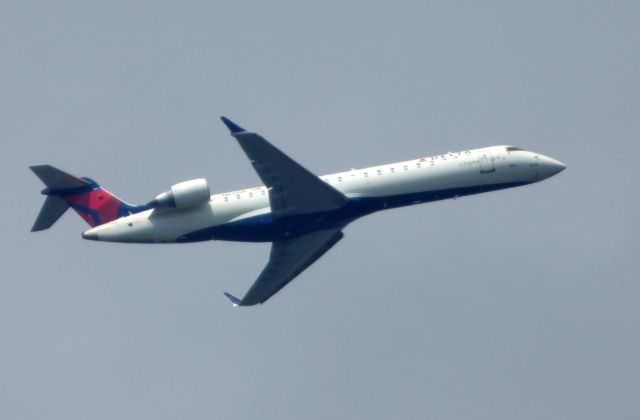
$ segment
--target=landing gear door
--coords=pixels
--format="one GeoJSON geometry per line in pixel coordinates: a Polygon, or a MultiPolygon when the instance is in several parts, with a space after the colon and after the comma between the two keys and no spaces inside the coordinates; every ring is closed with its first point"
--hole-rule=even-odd
{"type": "Polygon", "coordinates": [[[480,171],[482,174],[495,172],[494,160],[490,148],[485,150],[479,150],[477,153],[477,157],[480,163],[480,171]]]}

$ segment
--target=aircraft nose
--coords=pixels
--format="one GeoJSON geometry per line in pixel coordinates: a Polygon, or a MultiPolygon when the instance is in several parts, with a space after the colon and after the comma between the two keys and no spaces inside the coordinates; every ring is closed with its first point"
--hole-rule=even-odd
{"type": "Polygon", "coordinates": [[[92,229],[83,232],[82,237],[83,239],[92,240],[99,240],[98,234],[92,229]]]}
{"type": "Polygon", "coordinates": [[[566,165],[563,163],[557,160],[551,158],[547,158],[548,161],[546,165],[549,167],[549,172],[552,173],[548,176],[552,176],[561,172],[565,169],[566,169],[566,165]]]}
{"type": "Polygon", "coordinates": [[[566,165],[563,163],[550,157],[544,156],[542,160],[541,169],[538,174],[540,180],[549,178],[561,172],[566,169],[566,165]]]}

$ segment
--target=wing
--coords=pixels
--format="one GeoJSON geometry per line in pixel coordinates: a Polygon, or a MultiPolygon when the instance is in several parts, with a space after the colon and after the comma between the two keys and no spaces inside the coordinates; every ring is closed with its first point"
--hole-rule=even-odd
{"type": "Polygon", "coordinates": [[[341,193],[285,154],[262,137],[255,133],[248,132],[225,117],[220,117],[229,129],[249,158],[251,163],[261,179],[269,190],[269,196],[272,216],[276,219],[291,216],[338,209],[347,203],[347,198],[341,193]]]}
{"type": "Polygon", "coordinates": [[[337,243],[343,236],[341,228],[329,230],[318,231],[293,239],[273,242],[269,261],[258,278],[243,298],[239,299],[228,293],[224,293],[235,306],[248,306],[263,303],[285,286],[337,243]]]}

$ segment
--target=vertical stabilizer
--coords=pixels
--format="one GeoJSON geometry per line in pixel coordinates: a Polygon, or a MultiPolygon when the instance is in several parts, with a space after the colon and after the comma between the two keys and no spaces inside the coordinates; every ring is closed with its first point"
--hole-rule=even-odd
{"type": "Polygon", "coordinates": [[[148,206],[139,206],[128,204],[102,188],[94,181],[89,178],[80,178],[67,173],[49,165],[38,165],[29,167],[47,187],[42,192],[47,198],[33,226],[31,231],[41,231],[49,228],[71,207],[92,227],[109,222],[127,215],[148,209],[148,206]]]}
{"type": "Polygon", "coordinates": [[[55,195],[48,195],[31,230],[33,232],[44,230],[50,228],[66,211],[71,206],[59,196],[55,195]]]}

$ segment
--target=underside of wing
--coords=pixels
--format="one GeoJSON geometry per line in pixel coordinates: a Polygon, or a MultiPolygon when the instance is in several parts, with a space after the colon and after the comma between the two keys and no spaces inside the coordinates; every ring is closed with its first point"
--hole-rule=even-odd
{"type": "Polygon", "coordinates": [[[269,190],[269,196],[272,215],[276,219],[285,217],[327,211],[337,209],[347,204],[347,198],[340,192],[325,182],[257,134],[245,130],[223,116],[223,121],[249,158],[251,163],[261,179],[269,190]]]}
{"type": "Polygon", "coordinates": [[[315,232],[293,239],[273,242],[269,261],[258,278],[243,298],[239,299],[225,292],[225,294],[235,306],[248,306],[263,303],[285,286],[325,253],[343,237],[343,233],[338,229],[333,229],[315,232]]]}

